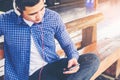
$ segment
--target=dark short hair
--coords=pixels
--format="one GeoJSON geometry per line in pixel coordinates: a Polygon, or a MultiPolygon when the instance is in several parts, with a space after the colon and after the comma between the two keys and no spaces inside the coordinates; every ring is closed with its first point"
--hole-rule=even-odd
{"type": "Polygon", "coordinates": [[[16,5],[20,11],[26,10],[25,9],[26,5],[27,6],[31,7],[35,5],[41,1],[39,0],[15,0],[16,5]]]}

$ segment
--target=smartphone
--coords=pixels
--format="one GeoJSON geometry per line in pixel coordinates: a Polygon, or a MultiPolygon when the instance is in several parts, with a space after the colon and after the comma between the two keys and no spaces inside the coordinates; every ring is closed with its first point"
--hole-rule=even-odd
{"type": "Polygon", "coordinates": [[[65,68],[64,72],[65,71],[69,71],[79,66],[81,64],[78,64],[69,68],[65,68]]]}

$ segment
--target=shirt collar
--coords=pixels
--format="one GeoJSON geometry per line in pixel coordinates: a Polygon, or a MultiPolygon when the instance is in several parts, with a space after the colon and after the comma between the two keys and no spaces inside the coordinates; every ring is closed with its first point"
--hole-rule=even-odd
{"type": "Polygon", "coordinates": [[[23,17],[24,22],[30,26],[31,27],[34,23],[31,21],[29,21],[24,18],[23,17]]]}

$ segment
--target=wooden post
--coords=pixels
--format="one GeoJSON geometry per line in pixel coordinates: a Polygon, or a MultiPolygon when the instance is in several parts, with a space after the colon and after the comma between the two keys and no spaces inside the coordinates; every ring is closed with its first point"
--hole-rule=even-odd
{"type": "Polygon", "coordinates": [[[120,73],[120,58],[117,62],[116,67],[116,76],[115,76],[117,79],[120,73]]]}
{"type": "Polygon", "coordinates": [[[4,58],[4,51],[3,47],[3,43],[4,42],[0,43],[0,60],[4,58]]]}
{"type": "Polygon", "coordinates": [[[84,47],[92,43],[97,41],[97,33],[96,28],[97,30],[96,25],[93,25],[93,26],[86,28],[82,30],[82,43],[81,47],[84,47]]]}
{"type": "Polygon", "coordinates": [[[94,8],[95,10],[98,6],[98,0],[94,0],[94,8]]]}

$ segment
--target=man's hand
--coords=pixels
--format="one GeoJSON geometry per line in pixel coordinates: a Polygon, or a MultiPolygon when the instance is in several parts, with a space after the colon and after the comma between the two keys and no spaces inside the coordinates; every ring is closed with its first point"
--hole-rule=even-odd
{"type": "Polygon", "coordinates": [[[70,74],[74,73],[78,71],[80,67],[78,64],[79,64],[76,58],[73,58],[69,60],[68,63],[68,67],[66,68],[69,68],[73,66],[75,66],[77,67],[74,67],[68,70],[69,71],[64,71],[63,74],[70,74]],[[78,66],[76,66],[77,64],[78,66]]]}

